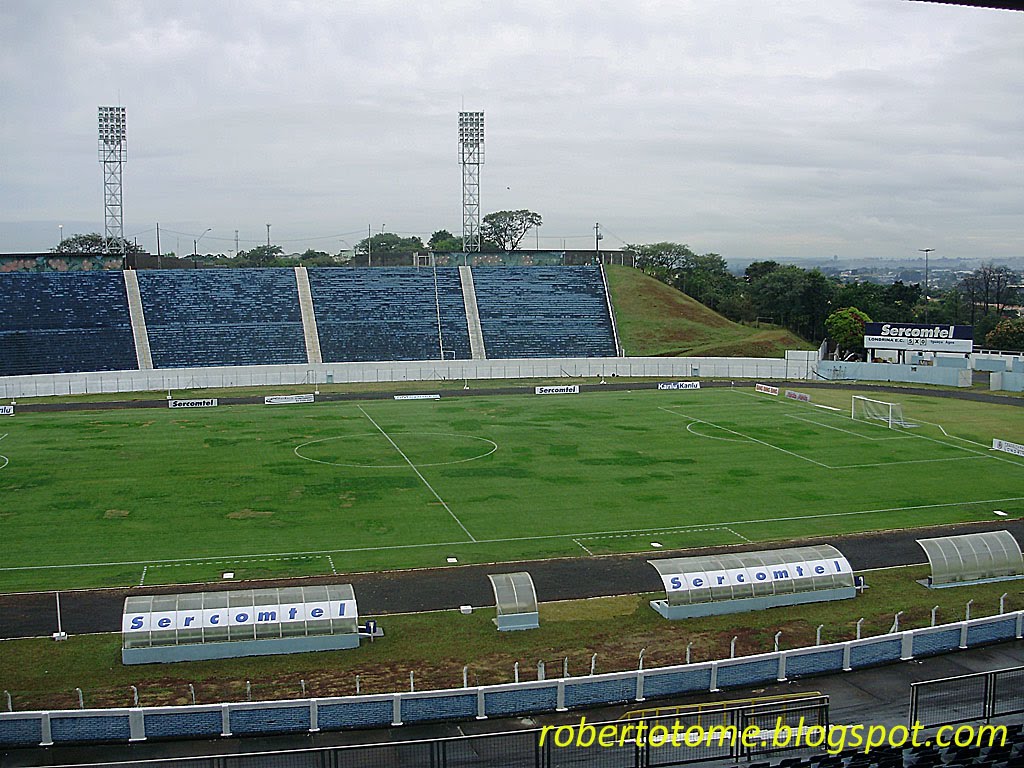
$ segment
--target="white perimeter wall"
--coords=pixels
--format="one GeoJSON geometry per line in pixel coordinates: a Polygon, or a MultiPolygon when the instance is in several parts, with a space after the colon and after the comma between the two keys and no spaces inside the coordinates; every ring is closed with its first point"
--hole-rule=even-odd
{"type": "Polygon", "coordinates": [[[233,387],[369,382],[421,381],[426,383],[443,380],[480,379],[656,377],[668,379],[710,378],[741,379],[813,379],[817,353],[789,352],[786,358],[620,358],[483,360],[349,363],[192,368],[0,377],[0,398],[7,399],[41,396],[233,387]]]}

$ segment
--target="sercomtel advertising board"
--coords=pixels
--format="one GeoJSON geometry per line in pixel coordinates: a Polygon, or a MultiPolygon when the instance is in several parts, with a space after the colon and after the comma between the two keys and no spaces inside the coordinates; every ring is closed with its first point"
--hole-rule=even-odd
{"type": "Polygon", "coordinates": [[[904,323],[872,323],[865,323],[864,348],[869,349],[889,349],[965,353],[970,353],[973,348],[973,326],[908,324],[904,323]]]}

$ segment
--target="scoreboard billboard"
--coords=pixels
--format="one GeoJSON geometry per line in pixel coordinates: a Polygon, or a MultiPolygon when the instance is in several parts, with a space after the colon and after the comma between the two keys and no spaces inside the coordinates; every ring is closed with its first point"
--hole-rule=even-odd
{"type": "Polygon", "coordinates": [[[962,353],[970,353],[973,348],[973,326],[911,324],[905,323],[882,323],[870,322],[865,324],[864,348],[869,349],[889,349],[962,353]]]}

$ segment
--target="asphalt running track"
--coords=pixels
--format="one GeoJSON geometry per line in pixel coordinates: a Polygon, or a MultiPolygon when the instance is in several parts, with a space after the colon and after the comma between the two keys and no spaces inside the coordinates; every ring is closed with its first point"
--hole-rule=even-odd
{"type": "MultiPolygon", "coordinates": [[[[856,571],[928,562],[915,539],[1001,529],[1012,531],[1018,541],[1024,541],[1024,519],[1003,519],[987,522],[881,532],[795,541],[751,544],[671,552],[666,550],[625,555],[571,558],[372,573],[347,574],[303,579],[231,583],[232,588],[282,586],[298,584],[350,583],[354,586],[361,616],[382,616],[390,614],[454,609],[466,604],[476,607],[493,606],[494,599],[486,574],[527,570],[532,576],[540,602],[662,591],[661,579],[647,562],[649,558],[746,551],[814,543],[831,543],[841,550],[856,571]]],[[[128,595],[223,590],[225,583],[199,585],[66,591],[60,593],[62,629],[71,634],[119,632],[124,599],[128,595]]],[[[0,594],[0,639],[47,636],[57,630],[56,600],[53,592],[0,594]]],[[[166,400],[74,403],[33,403],[18,407],[23,411],[60,411],[166,407],[166,400]]],[[[1024,399],[979,393],[874,386],[873,391],[960,398],[1024,407],[1024,399]]],[[[444,391],[442,397],[533,393],[533,386],[444,391]]],[[[581,391],[654,389],[657,382],[612,382],[581,386],[581,391]]],[[[392,399],[393,393],[377,392],[321,395],[320,401],[392,399]]],[[[222,404],[263,403],[262,397],[219,398],[222,404]]],[[[837,385],[802,381],[791,383],[802,388],[833,387],[837,385]]],[[[702,382],[702,386],[731,387],[733,382],[702,382]]]]}
{"type": "MultiPolygon", "coordinates": [[[[977,523],[870,533],[835,537],[677,551],[661,550],[636,554],[558,559],[370,573],[346,574],[302,579],[231,583],[231,588],[283,586],[297,584],[350,583],[354,586],[361,616],[384,616],[390,614],[455,609],[461,606],[488,607],[495,604],[487,574],[527,570],[532,576],[540,602],[663,591],[661,579],[647,560],[674,556],[746,551],[826,542],[837,546],[857,571],[928,562],[916,539],[993,530],[1009,530],[1020,541],[1024,541],[1024,518],[1005,519],[977,523]]],[[[69,591],[60,593],[62,628],[70,634],[120,632],[124,598],[130,595],[223,590],[225,583],[69,591]]],[[[0,594],[0,639],[47,636],[56,631],[56,600],[53,592],[0,594]]]]}

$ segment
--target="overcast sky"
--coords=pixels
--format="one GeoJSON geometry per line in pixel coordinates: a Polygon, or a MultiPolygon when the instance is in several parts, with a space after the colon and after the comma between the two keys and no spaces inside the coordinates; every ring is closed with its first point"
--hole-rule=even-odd
{"type": "Polygon", "coordinates": [[[231,252],[237,228],[242,249],[264,242],[269,221],[272,239],[290,253],[310,247],[335,252],[365,237],[368,227],[428,238],[438,228],[461,234],[461,172],[456,152],[459,109],[486,111],[486,161],[481,173],[482,211],[527,207],[542,214],[541,248],[593,248],[595,222],[601,222],[606,246],[672,240],[737,261],[765,258],[906,256],[928,246],[939,256],[998,259],[1024,255],[1024,13],[894,0],[734,0],[462,2],[108,1],[4,0],[0,5],[0,252],[47,250],[64,234],[103,230],[103,184],[96,139],[97,106],[121,104],[127,108],[128,162],[124,170],[125,234],[155,253],[155,223],[160,222],[162,251],[192,252],[192,240],[209,228],[200,250],[231,252]]]}

